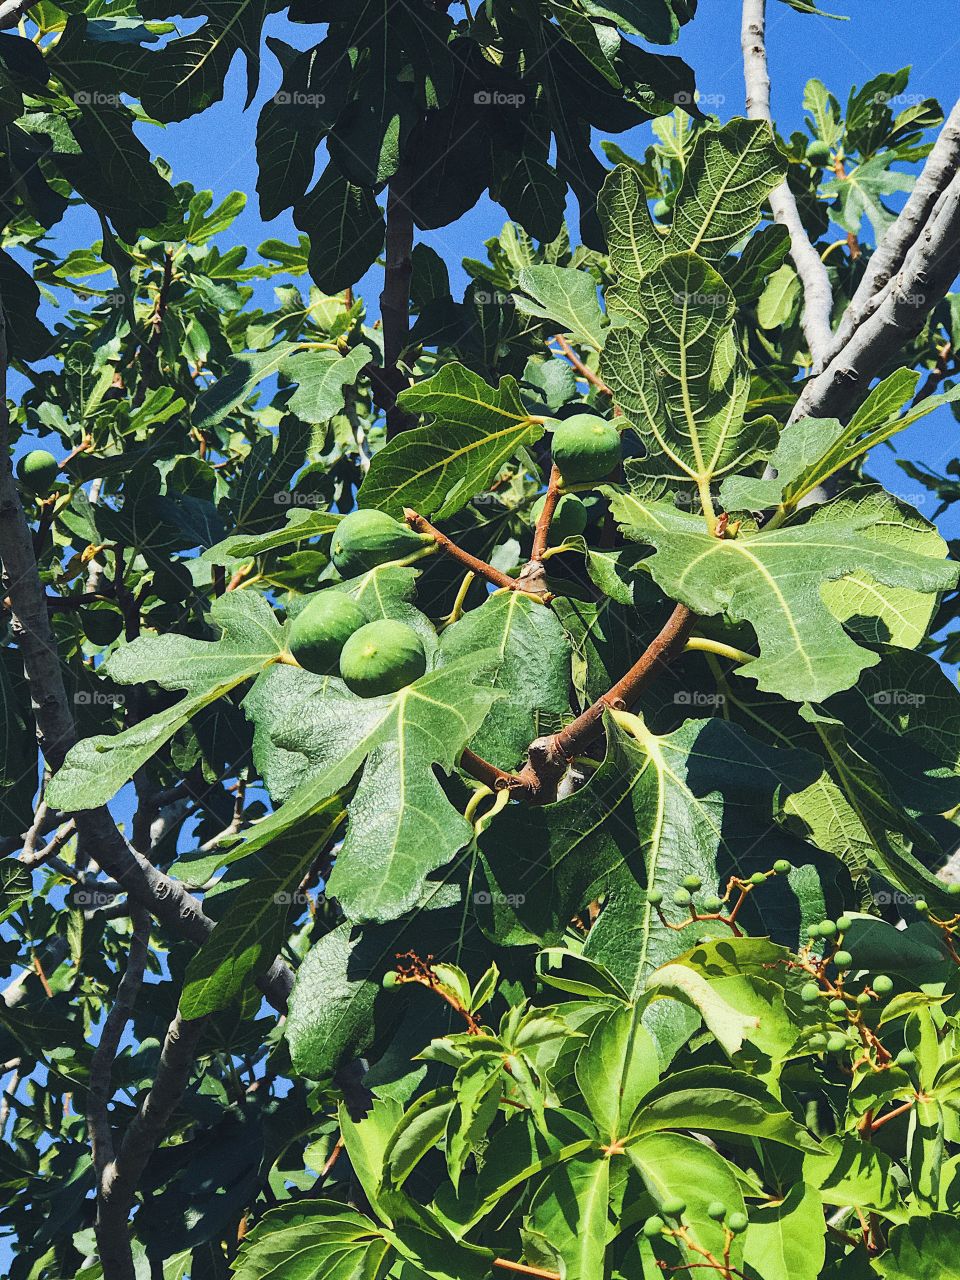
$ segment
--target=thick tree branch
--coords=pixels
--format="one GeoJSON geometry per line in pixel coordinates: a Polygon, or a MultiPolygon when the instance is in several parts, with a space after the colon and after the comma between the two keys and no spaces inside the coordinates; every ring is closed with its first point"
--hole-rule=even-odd
{"type": "Polygon", "coordinates": [[[17,27],[21,21],[36,4],[38,0],[1,0],[0,5],[0,30],[5,30],[17,27]]]}
{"type": "Polygon", "coordinates": [[[384,366],[373,374],[374,385],[378,393],[378,406],[386,414],[388,439],[406,429],[413,420],[397,405],[397,396],[408,384],[399,366],[409,335],[410,293],[414,236],[414,221],[408,202],[409,170],[403,163],[388,186],[384,281],[380,299],[383,332],[384,366]]]}
{"type": "Polygon", "coordinates": [[[178,1013],[170,1024],[165,1039],[155,1080],[124,1136],[119,1153],[104,1166],[100,1180],[96,1229],[104,1280],[136,1280],[127,1230],[128,1219],[140,1179],[152,1154],[166,1133],[173,1114],[183,1095],[192,1071],[198,1042],[207,1020],[203,1018],[189,1022],[182,1019],[178,1013]]]}
{"type": "Polygon", "coordinates": [[[105,1168],[114,1157],[113,1137],[108,1108],[113,1092],[113,1065],[125,1027],[131,1016],[142,983],[149,951],[151,917],[144,908],[136,908],[133,917],[133,928],[127,964],[118,989],[116,1000],[104,1023],[97,1048],[92,1059],[88,1092],[86,1119],[98,1189],[105,1168]]]}
{"type": "Polygon", "coordinates": [[[928,223],[907,254],[901,269],[879,296],[879,304],[853,332],[844,346],[821,372],[807,381],[791,415],[791,422],[807,416],[845,418],[867,394],[871,382],[919,331],[933,308],[944,298],[960,268],[960,173],[943,192],[928,223]]]}
{"type": "Polygon", "coordinates": [[[904,264],[907,254],[920,237],[938,202],[960,166],[960,102],[958,100],[946,121],[930,153],[914,188],[897,220],[890,226],[869,260],[865,273],[842,318],[829,350],[830,360],[838,353],[858,326],[871,315],[882,300],[880,294],[904,264]]]}
{"type": "MultiPolygon", "coordinates": [[[[787,228],[790,238],[790,252],[804,291],[803,329],[816,368],[821,368],[828,358],[832,335],[831,319],[833,303],[832,290],[826,268],[817,250],[811,243],[803,226],[795,198],[785,180],[771,193],[770,204],[776,220],[787,228]]],[[[749,118],[765,120],[772,126],[770,102],[770,84],[765,41],[765,20],[766,0],[743,0],[741,36],[746,92],[746,107],[749,118]]]]}

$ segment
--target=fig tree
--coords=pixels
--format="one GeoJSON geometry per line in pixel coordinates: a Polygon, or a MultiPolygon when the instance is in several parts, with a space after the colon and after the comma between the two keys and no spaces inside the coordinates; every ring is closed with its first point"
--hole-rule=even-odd
{"type": "Polygon", "coordinates": [[[390,694],[419,679],[426,671],[426,657],[422,641],[415,631],[404,623],[388,618],[363,625],[347,639],[340,654],[340,674],[351,691],[362,697],[371,697],[390,694]]]}
{"type": "MultiPolygon", "coordinates": [[[[588,520],[587,508],[576,494],[565,494],[559,499],[550,526],[548,540],[549,545],[557,545],[567,538],[583,534],[588,520]]],[[[536,527],[543,509],[545,499],[545,495],[536,502],[531,510],[531,523],[536,527]]]]}
{"type": "Polygon", "coordinates": [[[592,414],[579,414],[559,422],[553,433],[552,444],[552,456],[561,473],[565,484],[593,484],[609,476],[621,459],[621,440],[619,431],[613,424],[592,414]]]}
{"type": "Polygon", "coordinates": [[[380,564],[408,556],[433,541],[429,535],[418,534],[386,513],[374,509],[351,512],[339,524],[332,537],[331,556],[335,566],[344,579],[366,572],[380,564]]]}
{"type": "Polygon", "coordinates": [[[59,465],[55,457],[48,450],[38,449],[29,452],[20,459],[17,468],[17,474],[25,489],[36,496],[41,497],[50,493],[59,473],[59,465]]]}
{"type": "Polygon", "coordinates": [[[293,621],[289,629],[288,645],[290,652],[301,667],[320,676],[338,672],[340,655],[344,645],[351,635],[367,623],[367,617],[361,608],[348,596],[339,591],[325,590],[306,605],[293,621]]]}

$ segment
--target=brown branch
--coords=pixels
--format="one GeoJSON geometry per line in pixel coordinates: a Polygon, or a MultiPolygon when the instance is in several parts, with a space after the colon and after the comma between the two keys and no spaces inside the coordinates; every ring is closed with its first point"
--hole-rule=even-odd
{"type": "Polygon", "coordinates": [[[535,803],[545,803],[553,798],[557,784],[565,771],[570,759],[582,751],[599,733],[604,713],[609,709],[622,709],[634,703],[644,687],[681,652],[698,617],[684,605],[678,604],[661,630],[634,666],[609,690],[559,733],[538,739],[530,745],[527,763],[514,781],[503,784],[535,803]]]}
{"type": "Polygon", "coordinates": [[[493,1259],[493,1266],[513,1273],[541,1278],[541,1280],[561,1280],[559,1273],[542,1268],[514,1262],[504,1258],[497,1257],[493,1259]]]}
{"type": "Polygon", "coordinates": [[[441,550],[457,560],[466,567],[499,588],[510,590],[517,590],[517,581],[489,564],[465,551],[422,516],[410,508],[404,508],[403,514],[407,523],[414,531],[427,534],[433,538],[441,550]]]}
{"type": "Polygon", "coordinates": [[[572,347],[563,335],[557,334],[554,339],[557,343],[562,353],[581,376],[601,394],[612,397],[613,391],[594,371],[589,368],[572,347]]]}
{"type": "Polygon", "coordinates": [[[493,790],[501,790],[505,788],[517,786],[518,780],[518,775],[507,772],[487,761],[466,747],[460,757],[460,766],[469,774],[493,790]]]}
{"type": "Polygon", "coordinates": [[[536,526],[530,560],[542,563],[547,548],[550,528],[561,495],[560,490],[562,478],[559,470],[555,464],[552,467],[542,509],[536,526]]]}

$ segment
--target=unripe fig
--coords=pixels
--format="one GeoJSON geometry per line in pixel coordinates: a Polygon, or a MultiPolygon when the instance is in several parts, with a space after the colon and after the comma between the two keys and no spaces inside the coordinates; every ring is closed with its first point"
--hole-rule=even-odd
{"type": "Polygon", "coordinates": [[[703,883],[701,877],[695,874],[690,874],[683,878],[682,883],[683,887],[692,892],[695,892],[701,889],[703,883]]]}
{"type": "Polygon", "coordinates": [[[674,892],[672,896],[674,904],[678,906],[688,906],[691,901],[691,894],[685,889],[679,888],[674,892]]]}
{"type": "Polygon", "coordinates": [[[825,938],[829,938],[833,937],[837,934],[838,930],[836,923],[831,920],[823,920],[819,926],[819,936],[825,938]]]}
{"type": "Polygon", "coordinates": [[[656,906],[660,905],[663,902],[664,894],[662,890],[658,888],[651,888],[647,893],[647,900],[651,905],[656,906]]]}
{"type": "Polygon", "coordinates": [[[50,493],[59,473],[59,465],[55,457],[46,449],[37,449],[29,452],[21,458],[17,466],[17,474],[25,489],[39,498],[50,493]]]}
{"type": "Polygon", "coordinates": [[[894,985],[893,980],[887,975],[880,974],[875,977],[871,984],[875,992],[879,995],[886,995],[892,992],[894,985]]]}
{"type": "Polygon", "coordinates": [[[896,1055],[895,1061],[897,1065],[904,1069],[911,1069],[917,1065],[917,1060],[915,1054],[910,1050],[905,1048],[896,1055]]]}
{"type": "Polygon", "coordinates": [[[730,1215],[727,1224],[732,1232],[736,1234],[740,1234],[746,1230],[749,1224],[747,1214],[737,1211],[730,1215]]]}
{"type": "Polygon", "coordinates": [[[779,874],[786,874],[790,872],[791,868],[791,863],[785,859],[779,859],[774,864],[773,870],[779,874]]]}
{"type": "Polygon", "coordinates": [[[818,167],[823,167],[829,163],[830,157],[830,147],[824,142],[818,139],[814,139],[807,145],[806,152],[806,158],[811,165],[818,167]]]}
{"type": "Polygon", "coordinates": [[[848,916],[844,915],[844,916],[839,917],[836,923],[838,932],[844,933],[852,927],[854,921],[848,916]]]}
{"type": "Polygon", "coordinates": [[[339,524],[333,535],[331,546],[331,557],[339,573],[346,578],[366,572],[382,563],[408,556],[434,540],[428,535],[418,534],[386,513],[373,509],[364,509],[350,513],[339,524]]]}
{"type": "Polygon", "coordinates": [[[827,1038],[826,1047],[828,1052],[835,1053],[841,1052],[849,1048],[849,1040],[844,1034],[837,1032],[833,1032],[827,1038]]]}
{"type": "Polygon", "coordinates": [[[808,982],[801,988],[801,998],[804,1003],[813,1003],[819,1000],[821,994],[821,990],[818,984],[814,982],[808,982]]]}
{"type": "Polygon", "coordinates": [[[655,1238],[661,1234],[665,1226],[663,1219],[656,1214],[647,1218],[644,1223],[642,1229],[644,1236],[649,1239],[655,1238]]]}
{"type": "Polygon", "coordinates": [[[565,484],[593,484],[609,476],[620,461],[622,456],[620,433],[613,424],[592,414],[579,414],[559,422],[553,433],[552,442],[552,457],[560,471],[565,484]]]}
{"type": "Polygon", "coordinates": [[[844,1000],[837,998],[830,1001],[828,1007],[831,1013],[837,1015],[846,1013],[847,1007],[844,1000]]]}
{"type": "Polygon", "coordinates": [[[707,1216],[715,1221],[721,1221],[726,1217],[727,1207],[723,1201],[715,1200],[710,1202],[707,1208],[707,1216]]]}
{"type": "Polygon", "coordinates": [[[826,1046],[826,1037],[820,1033],[814,1033],[807,1040],[808,1047],[815,1052],[819,1052],[824,1050],[826,1046]]]}
{"type": "Polygon", "coordinates": [[[680,1217],[686,1210],[686,1203],[680,1196],[670,1196],[663,1201],[661,1207],[663,1212],[669,1216],[674,1217],[680,1217]]]}
{"type": "Polygon", "coordinates": [[[348,638],[367,623],[367,617],[361,608],[348,596],[339,591],[328,589],[310,601],[291,623],[288,639],[289,650],[300,666],[306,670],[319,675],[333,674],[338,671],[341,651],[348,638]]]}
{"type": "Polygon", "coordinates": [[[750,883],[755,886],[759,886],[765,884],[766,880],[765,874],[761,872],[755,872],[750,877],[750,883]]]}
{"type": "Polygon", "coordinates": [[[654,203],[652,212],[655,218],[662,221],[670,217],[671,210],[669,205],[665,200],[661,198],[654,203]]]}
{"type": "MultiPolygon", "coordinates": [[[[588,520],[587,508],[576,494],[563,494],[557,504],[550,525],[548,540],[549,545],[557,545],[567,538],[583,534],[588,520]]],[[[543,509],[545,495],[538,499],[531,510],[531,524],[536,527],[543,509]]]]}
{"type": "Polygon", "coordinates": [[[340,674],[351,691],[363,697],[372,697],[393,693],[419,679],[426,670],[426,657],[422,641],[412,628],[399,621],[384,619],[363,625],[348,638],[340,654],[340,674]]]}
{"type": "Polygon", "coordinates": [[[714,914],[720,912],[723,906],[723,900],[717,896],[712,896],[704,899],[702,904],[703,910],[709,914],[714,914]]]}
{"type": "Polygon", "coordinates": [[[381,984],[383,988],[388,990],[396,987],[398,983],[398,976],[395,970],[391,970],[386,972],[383,976],[381,984]]]}
{"type": "Polygon", "coordinates": [[[109,605],[85,610],[79,615],[83,631],[90,643],[98,647],[105,647],[115,641],[122,634],[124,627],[123,615],[116,609],[109,605]]]}
{"type": "Polygon", "coordinates": [[[839,969],[845,969],[850,968],[853,964],[853,958],[850,952],[845,950],[838,950],[832,958],[835,966],[839,969]]]}

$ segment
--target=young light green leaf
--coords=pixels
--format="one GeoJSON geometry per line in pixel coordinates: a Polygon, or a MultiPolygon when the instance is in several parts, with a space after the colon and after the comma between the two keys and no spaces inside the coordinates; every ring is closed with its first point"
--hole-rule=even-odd
{"type": "Polygon", "coordinates": [[[605,320],[598,301],[596,279],[587,271],[543,265],[521,269],[518,279],[521,292],[514,295],[514,302],[522,313],[554,322],[559,332],[570,334],[575,343],[599,352],[603,345],[605,320]]]}

